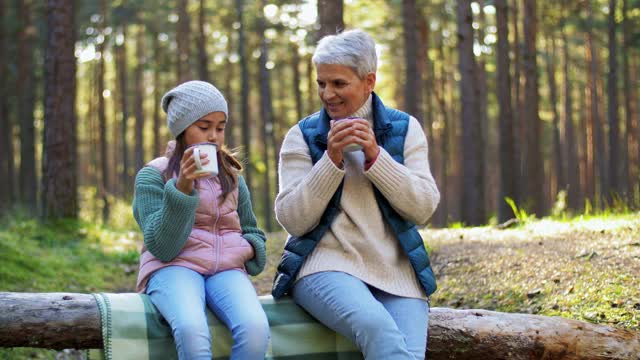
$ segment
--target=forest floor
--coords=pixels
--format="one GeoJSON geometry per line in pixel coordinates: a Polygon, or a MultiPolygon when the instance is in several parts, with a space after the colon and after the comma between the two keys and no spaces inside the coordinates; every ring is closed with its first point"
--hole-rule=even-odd
{"type": "MultiPolygon", "coordinates": [[[[558,316],[640,330],[640,213],[622,216],[597,217],[567,221],[536,220],[508,229],[489,227],[446,229],[425,229],[422,234],[431,252],[432,266],[438,281],[438,290],[432,297],[432,306],[465,309],[475,308],[507,312],[558,316]]],[[[261,295],[269,293],[286,235],[277,233],[269,235],[269,253],[267,270],[253,281],[261,295]]]]}
{"type": "MultiPolygon", "coordinates": [[[[534,220],[506,229],[488,226],[471,228],[424,229],[422,233],[431,254],[432,265],[438,281],[438,290],[432,297],[432,306],[464,309],[477,308],[506,312],[558,316],[619,327],[640,330],[640,212],[623,215],[610,215],[559,221],[546,219],[534,220]]],[[[137,273],[138,252],[141,244],[140,233],[130,221],[111,227],[105,227],[89,222],[65,222],[43,226],[33,219],[5,219],[0,225],[0,291],[37,292],[134,292],[137,273]]],[[[287,235],[279,232],[268,234],[268,257],[266,270],[253,280],[259,294],[268,295],[287,235]]],[[[79,354],[25,348],[21,349],[0,349],[0,359],[76,359],[79,354]]]]}

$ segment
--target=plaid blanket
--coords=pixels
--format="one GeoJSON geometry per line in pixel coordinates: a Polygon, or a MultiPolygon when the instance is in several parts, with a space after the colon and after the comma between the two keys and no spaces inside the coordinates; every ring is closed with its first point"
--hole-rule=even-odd
{"type": "MultiPolygon", "coordinates": [[[[148,296],[135,293],[113,294],[94,294],[100,311],[104,349],[90,350],[88,355],[90,359],[124,360],[129,359],[178,359],[169,326],[151,302],[148,296]]],[[[265,359],[294,360],[362,360],[362,356],[353,343],[319,323],[297,305],[289,298],[275,300],[270,296],[261,296],[260,301],[267,315],[271,331],[271,338],[265,359]]],[[[211,331],[213,359],[229,359],[233,341],[230,333],[226,326],[207,310],[207,320],[211,331]]]]}

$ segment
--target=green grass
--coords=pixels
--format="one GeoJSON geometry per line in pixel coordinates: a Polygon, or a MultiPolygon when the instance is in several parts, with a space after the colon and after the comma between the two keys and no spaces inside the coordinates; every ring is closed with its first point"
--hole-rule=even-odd
{"type": "MultiPolygon", "coordinates": [[[[67,220],[43,224],[33,219],[14,217],[0,220],[0,292],[61,292],[84,293],[107,292],[130,292],[134,291],[138,265],[138,253],[139,241],[137,233],[130,230],[106,228],[91,222],[67,220]]],[[[50,350],[22,348],[0,349],[0,359],[58,359],[58,352],[50,350]]]]}

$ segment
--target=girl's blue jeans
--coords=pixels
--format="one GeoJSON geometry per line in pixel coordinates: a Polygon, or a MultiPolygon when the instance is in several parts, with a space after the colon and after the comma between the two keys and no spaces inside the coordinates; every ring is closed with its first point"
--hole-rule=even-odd
{"type": "Polygon", "coordinates": [[[247,275],[239,270],[224,271],[210,276],[204,276],[192,270],[178,266],[170,266],[156,271],[149,280],[147,292],[151,300],[171,326],[179,359],[212,359],[211,340],[205,312],[206,306],[230,329],[234,342],[230,358],[243,360],[264,359],[270,337],[268,321],[259,301],[255,290],[247,275]]]}
{"type": "Polygon", "coordinates": [[[363,354],[366,360],[382,359],[387,360],[414,359],[424,359],[426,350],[429,306],[427,300],[395,296],[368,285],[354,276],[341,272],[330,271],[317,273],[303,277],[294,284],[293,296],[296,303],[325,325],[354,342],[363,354]]]}

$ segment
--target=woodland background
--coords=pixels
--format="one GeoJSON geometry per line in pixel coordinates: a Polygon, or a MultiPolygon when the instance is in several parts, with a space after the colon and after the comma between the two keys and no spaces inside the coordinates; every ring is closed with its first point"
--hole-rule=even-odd
{"type": "Polygon", "coordinates": [[[0,1],[0,211],[47,218],[80,217],[107,224],[119,215],[113,209],[119,201],[130,202],[135,172],[147,162],[163,153],[169,137],[160,103],[162,94],[179,83],[191,79],[210,81],[221,89],[231,105],[227,144],[238,150],[246,165],[245,175],[259,220],[267,232],[279,230],[272,211],[277,188],[278,149],[287,130],[301,118],[320,109],[311,58],[317,39],[338,29],[362,28],[372,34],[379,48],[378,92],[386,104],[408,112],[420,120],[429,138],[431,169],[443,196],[431,225],[437,228],[459,223],[471,225],[501,222],[524,214],[591,213],[604,209],[633,210],[640,206],[640,97],[638,83],[640,63],[640,0],[574,0],[552,1],[519,0],[269,1],[218,0],[0,1]]]}

